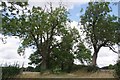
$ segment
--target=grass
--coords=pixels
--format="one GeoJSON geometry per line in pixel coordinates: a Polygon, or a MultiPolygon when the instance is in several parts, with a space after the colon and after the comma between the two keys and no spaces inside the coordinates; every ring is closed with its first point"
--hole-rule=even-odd
{"type": "Polygon", "coordinates": [[[79,70],[81,71],[77,71],[69,73],[64,73],[54,74],[47,72],[46,72],[42,74],[39,72],[23,72],[23,73],[16,76],[16,78],[114,78],[113,74],[113,70],[106,70],[108,71],[104,70],[103,72],[103,70],[95,72],[87,72],[83,71],[79,70]]]}

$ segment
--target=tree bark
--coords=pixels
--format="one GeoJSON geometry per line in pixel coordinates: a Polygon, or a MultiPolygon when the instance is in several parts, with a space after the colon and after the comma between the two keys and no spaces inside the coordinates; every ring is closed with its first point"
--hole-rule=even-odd
{"type": "Polygon", "coordinates": [[[41,69],[43,70],[47,70],[50,69],[50,57],[48,53],[47,52],[43,52],[42,57],[41,69]]]}
{"type": "Polygon", "coordinates": [[[46,47],[42,48],[41,49],[41,54],[42,58],[41,69],[41,70],[45,71],[43,70],[47,70],[47,55],[45,49],[44,48],[46,47]]]}
{"type": "Polygon", "coordinates": [[[98,53],[100,49],[102,46],[101,45],[97,48],[98,47],[94,47],[94,53],[92,57],[92,66],[97,66],[97,61],[98,53]]]}
{"type": "Polygon", "coordinates": [[[47,69],[47,61],[44,59],[43,58],[41,65],[41,70],[44,71],[47,69]]]}
{"type": "Polygon", "coordinates": [[[42,61],[41,66],[41,70],[45,71],[43,70],[49,70],[50,68],[50,63],[49,59],[50,61],[49,57],[45,57],[47,58],[43,58],[42,61]]]}
{"type": "Polygon", "coordinates": [[[92,66],[96,66],[97,64],[97,58],[98,52],[94,52],[92,59],[92,66]]]}

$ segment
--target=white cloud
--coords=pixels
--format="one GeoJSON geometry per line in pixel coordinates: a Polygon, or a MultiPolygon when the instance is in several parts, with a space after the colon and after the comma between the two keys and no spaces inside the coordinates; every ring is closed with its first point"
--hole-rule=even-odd
{"type": "Polygon", "coordinates": [[[70,25],[73,29],[74,27],[78,29],[79,29],[78,22],[74,21],[73,20],[70,24],[70,25]]]}
{"type": "Polygon", "coordinates": [[[19,46],[20,42],[19,38],[16,39],[15,37],[8,37],[6,40],[7,43],[5,44],[4,45],[2,41],[0,41],[0,65],[3,64],[7,64],[5,63],[9,64],[13,64],[17,62],[20,63],[20,67],[23,63],[24,61],[24,66],[27,66],[29,61],[28,59],[30,55],[33,51],[32,49],[28,48],[27,48],[24,56],[26,57],[24,59],[22,55],[21,57],[17,52],[17,50],[19,46]]]}
{"type": "Polygon", "coordinates": [[[38,6],[44,8],[45,8],[45,4],[49,9],[49,3],[51,2],[53,7],[56,8],[54,7],[59,7],[59,4],[63,3],[61,4],[66,7],[68,9],[73,9],[75,5],[79,5],[84,4],[90,1],[91,0],[29,0],[28,3],[30,8],[32,8],[34,6],[38,6]]]}
{"type": "Polygon", "coordinates": [[[91,1],[89,0],[29,0],[29,2],[74,2],[79,3],[77,2],[81,3],[85,3],[91,1]]]}
{"type": "MultiPolygon", "coordinates": [[[[98,59],[97,60],[98,66],[102,67],[105,66],[109,66],[111,63],[112,65],[115,64],[118,59],[118,54],[117,54],[113,52],[107,47],[102,47],[99,52],[98,55],[98,59]]],[[[116,49],[117,52],[118,47],[117,49],[117,45],[115,45],[116,49]]]]}
{"type": "MultiPolygon", "coordinates": [[[[8,39],[5,40],[7,41],[7,44],[3,44],[3,42],[0,42],[0,52],[2,52],[2,53],[0,53],[0,55],[4,54],[4,57],[5,55],[16,55],[14,53],[18,53],[15,51],[18,48],[18,45],[17,45],[19,42],[18,39],[15,39],[13,37],[10,38],[9,36],[8,39]],[[14,49],[15,49],[15,50],[14,49]],[[13,53],[13,54],[12,54],[13,53]]],[[[8,56],[8,57],[10,57],[8,56]]]]}

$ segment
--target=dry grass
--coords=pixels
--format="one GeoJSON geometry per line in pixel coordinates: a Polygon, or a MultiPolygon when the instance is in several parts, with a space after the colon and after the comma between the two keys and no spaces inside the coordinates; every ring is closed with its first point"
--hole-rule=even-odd
{"type": "Polygon", "coordinates": [[[113,70],[108,70],[110,71],[106,70],[108,71],[104,71],[90,72],[86,72],[82,71],[84,72],[76,71],[78,72],[74,72],[72,73],[78,76],[76,77],[81,77],[85,78],[83,77],[92,78],[114,78],[113,74],[113,70]]]}
{"type": "Polygon", "coordinates": [[[113,74],[113,70],[109,70],[105,71],[106,70],[103,71],[102,69],[101,71],[93,72],[88,72],[90,73],[83,71],[77,71],[69,73],[64,73],[56,74],[52,74],[48,72],[42,74],[39,72],[24,72],[16,77],[19,78],[114,78],[113,74]]]}

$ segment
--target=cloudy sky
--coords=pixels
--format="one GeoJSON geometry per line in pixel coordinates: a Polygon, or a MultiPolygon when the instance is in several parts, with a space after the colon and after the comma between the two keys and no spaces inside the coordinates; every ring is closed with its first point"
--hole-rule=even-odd
{"type": "MultiPolygon", "coordinates": [[[[25,54],[24,56],[19,56],[21,55],[17,54],[17,49],[19,46],[20,42],[19,38],[12,37],[8,37],[6,40],[6,42],[8,43],[4,44],[3,43],[0,39],[0,65],[6,64],[4,63],[11,64],[18,63],[22,65],[24,61],[24,66],[27,66],[29,61],[29,59],[28,59],[30,55],[34,50],[33,50],[29,48],[26,49],[25,54]]],[[[79,26],[77,25],[79,21],[80,17],[79,19],[79,16],[84,13],[80,13],[80,10],[81,8],[86,9],[87,5],[87,3],[91,0],[59,0],[63,2],[63,3],[67,8],[70,14],[69,17],[72,21],[71,26],[74,27],[74,26],[77,27],[79,26]]],[[[110,64],[115,64],[118,58],[118,56],[115,52],[114,54],[109,48],[102,47],[104,48],[101,48],[98,56],[97,62],[99,67],[106,66],[110,64]]],[[[29,0],[29,5],[30,9],[33,5],[36,6],[44,7],[44,6],[49,4],[46,2],[53,2],[53,6],[56,7],[58,6],[59,2],[56,0],[29,0]]],[[[115,6],[111,5],[113,10],[114,11],[110,14],[118,15],[118,6],[115,6]]],[[[114,47],[115,47],[117,51],[117,47],[118,48],[116,44],[114,47]]],[[[114,2],[116,2],[119,0],[114,0],[114,2]]],[[[0,35],[1,38],[3,36],[1,35],[0,35]]],[[[112,0],[107,0],[110,1],[112,0]]],[[[76,63],[78,63],[77,61],[76,63]]]]}

